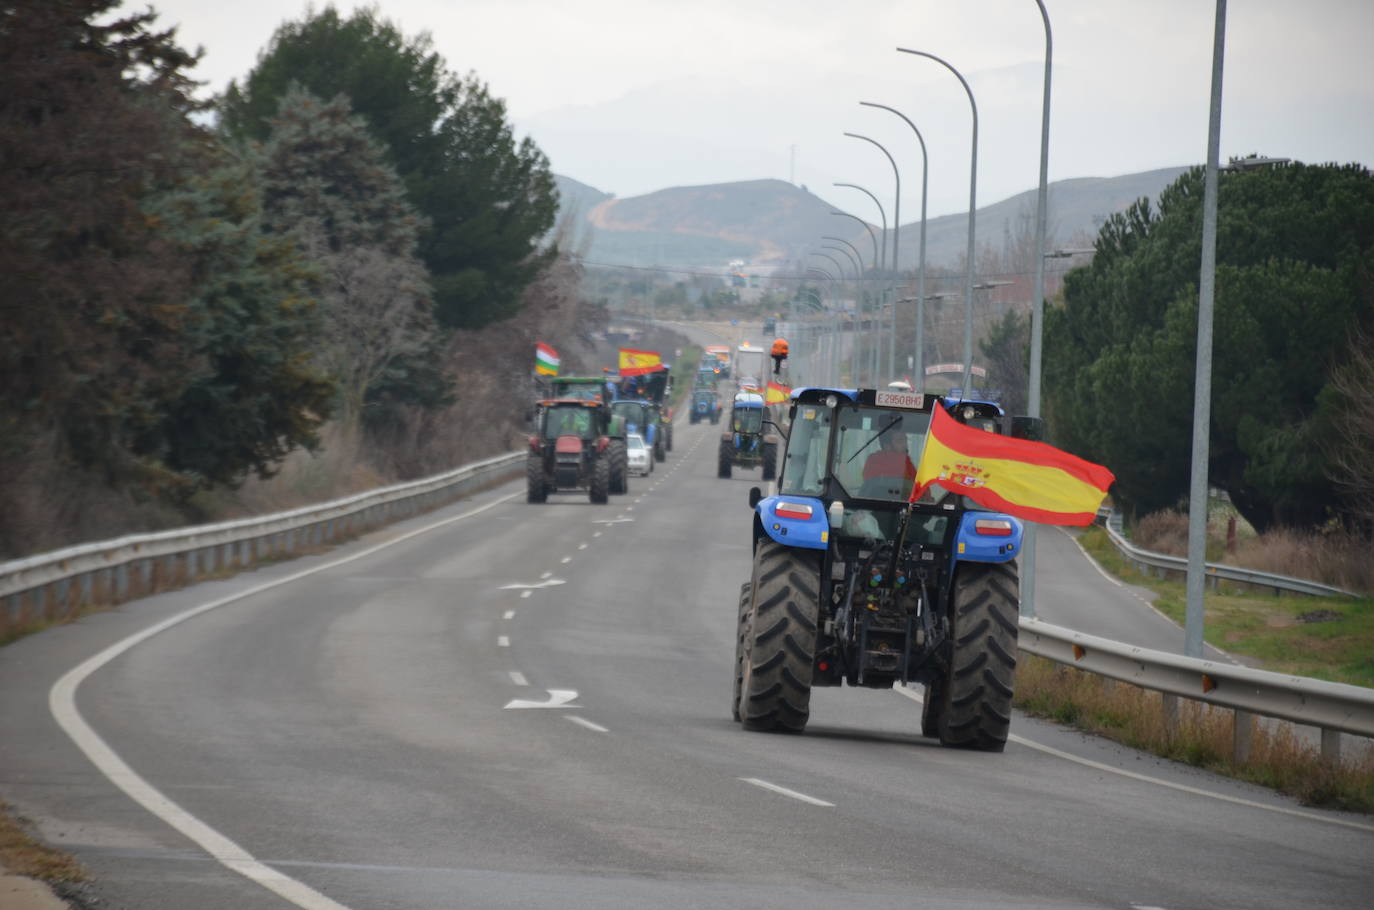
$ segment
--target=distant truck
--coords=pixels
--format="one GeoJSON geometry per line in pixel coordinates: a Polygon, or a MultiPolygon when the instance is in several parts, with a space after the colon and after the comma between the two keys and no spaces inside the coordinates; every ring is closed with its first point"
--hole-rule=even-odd
{"type": "Polygon", "coordinates": [[[746,379],[754,379],[756,388],[762,388],[762,384],[766,375],[767,352],[761,347],[744,342],[739,345],[735,351],[732,371],[738,385],[746,379]]]}

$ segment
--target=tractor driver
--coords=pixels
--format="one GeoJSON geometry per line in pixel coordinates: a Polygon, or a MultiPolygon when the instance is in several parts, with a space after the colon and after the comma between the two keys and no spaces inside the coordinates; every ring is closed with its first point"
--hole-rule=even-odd
{"type": "Polygon", "coordinates": [[[880,450],[870,455],[865,461],[862,480],[867,481],[873,478],[899,478],[909,484],[916,479],[916,469],[909,456],[907,436],[897,420],[881,433],[878,439],[880,450]]]}

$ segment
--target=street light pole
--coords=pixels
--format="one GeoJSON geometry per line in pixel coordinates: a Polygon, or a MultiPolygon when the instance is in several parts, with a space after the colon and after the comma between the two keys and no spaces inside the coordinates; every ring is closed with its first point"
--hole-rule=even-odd
{"type": "Polygon", "coordinates": [[[922,191],[918,275],[918,286],[916,300],[914,348],[915,347],[914,369],[917,376],[922,376],[924,367],[924,320],[927,201],[928,171],[928,155],[922,134],[910,119],[894,108],[876,103],[861,101],[861,105],[883,109],[895,114],[903,120],[914,132],[920,145],[922,154],[922,191]]]}
{"type": "Polygon", "coordinates": [[[966,255],[964,360],[962,386],[966,391],[971,387],[973,282],[975,246],[976,195],[978,120],[976,104],[972,91],[964,77],[950,63],[935,55],[921,51],[897,47],[898,51],[928,58],[942,65],[955,75],[965,90],[971,107],[972,119],[971,143],[970,181],[967,248],[966,255]]]}
{"type": "MultiPolygon", "coordinates": [[[[886,243],[887,225],[885,210],[875,195],[866,188],[854,184],[838,182],[832,185],[857,189],[867,195],[872,200],[879,210],[883,234],[883,241],[879,248],[879,269],[884,272],[888,269],[886,263],[887,247],[886,243]]],[[[877,372],[876,351],[875,348],[872,369],[875,381],[877,372]]]]}
{"type": "MultiPolygon", "coordinates": [[[[845,136],[866,141],[878,148],[888,159],[894,171],[895,187],[892,255],[890,268],[895,275],[899,268],[899,243],[901,184],[900,171],[893,157],[884,146],[867,136],[846,132],[845,136]]],[[[892,315],[892,331],[889,339],[887,370],[889,377],[892,372],[895,341],[896,308],[894,303],[892,315]]],[[[884,302],[888,295],[888,289],[884,289],[883,294],[884,302]]],[[[879,343],[881,349],[882,337],[880,332],[879,343]]]]}
{"type": "Polygon", "coordinates": [[[1195,376],[1195,390],[1189,508],[1189,536],[1186,596],[1184,653],[1189,657],[1203,656],[1205,612],[1204,600],[1212,357],[1215,279],[1219,145],[1221,116],[1226,0],[1216,0],[1207,157],[1203,201],[1201,258],[1195,376]]]}
{"type": "MultiPolygon", "coordinates": [[[[1027,412],[1033,418],[1041,416],[1041,383],[1043,340],[1045,257],[1045,239],[1047,223],[1047,176],[1052,60],[1052,30],[1043,0],[1035,0],[1041,14],[1045,33],[1045,44],[1041,133],[1035,243],[1035,273],[1033,290],[1027,412]]],[[[1020,615],[1032,618],[1036,615],[1035,599],[1036,581],[1036,523],[1026,523],[1021,552],[1020,615]]]]}

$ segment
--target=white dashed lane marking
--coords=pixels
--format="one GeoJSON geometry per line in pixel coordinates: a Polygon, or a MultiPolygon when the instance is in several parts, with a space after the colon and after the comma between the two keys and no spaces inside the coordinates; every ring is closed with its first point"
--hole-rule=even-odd
{"type": "Polygon", "coordinates": [[[587,720],[579,716],[566,714],[562,715],[564,719],[590,730],[601,733],[609,733],[608,728],[587,720]]]}
{"type": "Polygon", "coordinates": [[[509,677],[514,684],[518,686],[527,686],[528,682],[524,675],[518,671],[509,671],[509,677]]]}

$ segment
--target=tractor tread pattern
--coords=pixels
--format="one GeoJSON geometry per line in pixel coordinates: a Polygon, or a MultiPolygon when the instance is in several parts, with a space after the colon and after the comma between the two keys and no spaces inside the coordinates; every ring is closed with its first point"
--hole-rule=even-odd
{"type": "Polygon", "coordinates": [[[745,636],[741,683],[740,716],[745,729],[760,731],[801,732],[808,722],[819,605],[819,566],[810,554],[765,539],[758,544],[754,560],[753,603],[745,636]]]}
{"type": "Polygon", "coordinates": [[[1004,748],[1009,732],[1017,649],[1019,576],[1015,562],[992,564],[966,562],[959,565],[953,592],[953,640],[948,673],[942,680],[927,689],[927,698],[936,700],[923,711],[923,733],[935,733],[944,745],[1000,753],[1004,748]]]}

